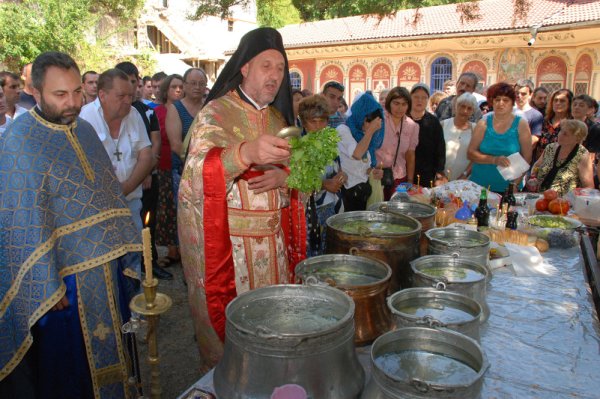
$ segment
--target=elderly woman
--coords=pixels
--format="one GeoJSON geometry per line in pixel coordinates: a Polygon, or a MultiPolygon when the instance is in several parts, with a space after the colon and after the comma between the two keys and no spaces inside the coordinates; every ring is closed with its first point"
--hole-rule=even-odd
{"type": "Polygon", "coordinates": [[[412,182],[415,175],[415,151],[419,141],[419,125],[406,115],[411,106],[412,99],[407,89],[402,87],[396,87],[391,90],[386,99],[385,107],[387,112],[385,114],[385,133],[382,146],[376,151],[377,163],[385,168],[390,168],[393,175],[393,184],[384,187],[384,198],[387,202],[394,193],[397,186],[403,182],[412,182]]]}
{"type": "MultiPolygon", "coordinates": [[[[531,134],[527,121],[519,115],[514,115],[512,111],[516,97],[514,86],[501,82],[488,87],[488,102],[492,104],[494,112],[481,119],[477,124],[473,132],[472,138],[467,151],[467,158],[473,163],[470,180],[484,187],[490,186],[491,190],[497,193],[504,193],[510,182],[504,179],[498,170],[498,166],[507,167],[511,165],[508,156],[514,153],[519,153],[529,163],[531,159],[531,134]]],[[[521,176],[513,181],[518,184],[521,182],[521,176]]]]}
{"type": "Polygon", "coordinates": [[[457,98],[455,105],[456,107],[455,117],[441,121],[445,143],[446,153],[446,161],[445,168],[448,180],[465,179],[471,174],[471,163],[467,157],[467,152],[469,144],[471,140],[475,125],[470,120],[477,106],[477,100],[473,94],[466,92],[457,98]]]}
{"type": "Polygon", "coordinates": [[[531,178],[528,182],[528,188],[533,189],[537,187],[538,191],[544,191],[548,189],[554,189],[562,195],[577,187],[594,188],[593,177],[593,164],[588,152],[582,144],[587,135],[587,126],[583,121],[566,119],[561,122],[561,128],[556,142],[548,145],[534,166],[531,178]]]}
{"type": "Polygon", "coordinates": [[[561,121],[564,119],[571,119],[571,106],[573,97],[573,93],[568,89],[564,88],[556,91],[551,94],[550,99],[547,104],[545,116],[539,141],[536,147],[536,159],[540,156],[548,144],[556,142],[561,128],[561,121]]]}
{"type": "Polygon", "coordinates": [[[341,167],[348,177],[344,185],[343,202],[345,211],[352,211],[365,210],[367,202],[372,190],[368,180],[370,174],[377,179],[381,179],[382,173],[381,169],[375,168],[375,161],[372,154],[382,143],[384,130],[382,116],[382,110],[380,105],[370,92],[366,92],[355,101],[350,110],[351,114],[345,122],[336,128],[341,139],[338,145],[341,167]]]}
{"type": "MultiPolygon", "coordinates": [[[[346,174],[340,170],[339,160],[336,160],[333,165],[327,167],[326,173],[323,178],[321,191],[311,194],[306,208],[307,226],[307,256],[322,255],[325,251],[325,233],[326,219],[342,210],[342,201],[340,191],[347,178],[346,174]]],[[[298,115],[306,134],[311,134],[327,127],[329,112],[327,99],[320,95],[313,95],[302,99],[299,103],[298,115]]]]}
{"type": "Polygon", "coordinates": [[[410,92],[411,96],[411,102],[410,117],[418,124],[419,128],[418,144],[415,150],[415,172],[413,181],[414,183],[428,186],[434,183],[443,183],[447,180],[445,176],[446,150],[442,126],[436,116],[426,111],[429,95],[429,87],[423,83],[418,83],[413,86],[410,92]]]}

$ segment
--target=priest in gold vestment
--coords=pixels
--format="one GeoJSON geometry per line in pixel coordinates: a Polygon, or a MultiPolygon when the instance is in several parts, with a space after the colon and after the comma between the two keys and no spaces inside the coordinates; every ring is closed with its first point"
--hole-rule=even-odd
{"type": "Polygon", "coordinates": [[[294,123],[287,59],[280,34],[272,28],[260,28],[245,34],[238,48],[218,78],[207,99],[207,104],[196,117],[190,129],[190,143],[179,192],[178,229],[183,264],[197,340],[203,362],[202,369],[207,370],[216,364],[222,354],[225,329],[225,307],[238,294],[267,285],[292,283],[293,267],[305,254],[306,233],[303,208],[295,192],[286,188],[287,169],[286,164],[290,155],[288,141],[274,136],[281,129],[294,123]]]}

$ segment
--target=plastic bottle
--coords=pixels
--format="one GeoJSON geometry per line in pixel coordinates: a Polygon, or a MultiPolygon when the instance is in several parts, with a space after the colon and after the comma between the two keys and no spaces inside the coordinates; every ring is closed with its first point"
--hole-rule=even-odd
{"type": "Polygon", "coordinates": [[[402,185],[398,185],[395,192],[390,199],[390,201],[409,202],[411,201],[407,191],[406,187],[402,185]]]}

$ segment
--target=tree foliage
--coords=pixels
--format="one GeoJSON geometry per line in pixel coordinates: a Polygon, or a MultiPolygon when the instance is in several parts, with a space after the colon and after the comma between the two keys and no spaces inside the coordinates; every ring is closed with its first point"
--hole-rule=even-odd
{"type": "MultiPolygon", "coordinates": [[[[381,18],[395,15],[398,10],[407,9],[416,9],[413,22],[418,24],[420,17],[420,8],[438,5],[457,4],[457,12],[461,14],[461,20],[466,21],[480,19],[478,0],[470,2],[463,0],[356,0],[352,1],[344,0],[291,0],[292,7],[286,8],[280,8],[279,4],[288,3],[288,0],[257,0],[258,16],[259,24],[279,27],[285,17],[298,12],[301,21],[313,21],[357,15],[377,15],[381,18]],[[281,18],[275,18],[277,14],[281,18]]],[[[232,7],[237,6],[247,7],[251,0],[197,0],[198,7],[194,15],[195,19],[207,16],[219,16],[224,19],[232,16],[232,7]]],[[[514,0],[515,19],[523,18],[529,9],[532,0],[514,0]]]]}
{"type": "Polygon", "coordinates": [[[279,28],[289,24],[296,24],[301,22],[300,13],[293,5],[291,0],[257,0],[257,20],[260,26],[267,26],[275,28],[279,28]]]}
{"type": "Polygon", "coordinates": [[[89,63],[84,57],[96,58],[100,61],[106,59],[109,50],[102,48],[102,40],[93,45],[86,40],[89,35],[94,34],[94,28],[100,16],[108,14],[121,18],[136,17],[144,0],[22,0],[20,1],[8,1],[0,3],[0,61],[10,69],[17,70],[24,64],[32,61],[41,53],[47,51],[60,51],[70,54],[80,63],[84,65],[89,63]]]}

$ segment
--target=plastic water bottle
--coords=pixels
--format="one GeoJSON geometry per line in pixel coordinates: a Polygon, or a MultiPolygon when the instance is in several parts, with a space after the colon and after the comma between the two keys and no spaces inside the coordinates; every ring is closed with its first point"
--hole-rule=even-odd
{"type": "Polygon", "coordinates": [[[400,185],[397,186],[396,191],[392,196],[389,201],[409,202],[411,201],[409,196],[407,190],[406,186],[400,184],[400,185]]]}

